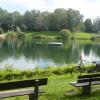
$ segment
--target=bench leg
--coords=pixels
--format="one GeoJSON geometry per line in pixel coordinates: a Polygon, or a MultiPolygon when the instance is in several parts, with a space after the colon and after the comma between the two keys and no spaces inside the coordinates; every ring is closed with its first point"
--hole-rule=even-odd
{"type": "Polygon", "coordinates": [[[85,86],[82,88],[82,95],[89,95],[91,92],[91,86],[89,85],[85,86]]]}
{"type": "Polygon", "coordinates": [[[35,80],[35,85],[34,90],[34,94],[30,94],[29,96],[29,100],[38,100],[39,87],[39,80],[35,80]]]}
{"type": "Polygon", "coordinates": [[[34,94],[30,94],[29,96],[29,100],[36,100],[34,98],[34,94]]]}
{"type": "Polygon", "coordinates": [[[30,94],[29,96],[29,100],[38,100],[38,97],[34,94],[30,94]]]}

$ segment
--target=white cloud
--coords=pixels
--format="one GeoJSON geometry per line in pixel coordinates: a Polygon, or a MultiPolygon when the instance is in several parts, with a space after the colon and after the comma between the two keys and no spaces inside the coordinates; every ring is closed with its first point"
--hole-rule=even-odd
{"type": "Polygon", "coordinates": [[[92,18],[92,19],[98,16],[100,16],[100,11],[99,13],[100,5],[100,0],[11,0],[13,1],[9,0],[0,0],[0,6],[4,9],[6,9],[10,11],[14,11],[17,10],[21,12],[25,12],[26,10],[37,9],[35,10],[48,11],[46,10],[52,11],[57,8],[66,8],[64,9],[72,8],[76,10],[79,10],[81,14],[82,14],[86,17],[84,18],[92,18]]]}

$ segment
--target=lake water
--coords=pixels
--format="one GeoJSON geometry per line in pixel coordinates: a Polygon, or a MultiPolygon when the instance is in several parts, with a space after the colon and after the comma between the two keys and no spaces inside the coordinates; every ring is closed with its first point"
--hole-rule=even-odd
{"type": "Polygon", "coordinates": [[[0,40],[0,68],[3,68],[8,65],[11,65],[16,68],[23,69],[29,69],[37,67],[57,66],[61,66],[62,65],[74,63],[77,64],[80,60],[80,56],[82,56],[82,58],[90,63],[93,61],[99,61],[100,59],[100,43],[98,42],[93,42],[85,40],[85,41],[82,40],[78,41],[72,40],[74,41],[52,41],[57,43],[58,42],[63,44],[59,45],[61,44],[53,44],[49,41],[48,42],[36,40],[0,40]],[[52,44],[48,44],[49,43],[50,43],[52,44]]]}

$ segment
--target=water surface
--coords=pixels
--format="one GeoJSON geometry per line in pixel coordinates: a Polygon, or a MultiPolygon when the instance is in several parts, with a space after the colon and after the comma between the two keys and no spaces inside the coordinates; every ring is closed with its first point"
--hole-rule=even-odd
{"type": "Polygon", "coordinates": [[[67,64],[75,63],[76,65],[80,60],[80,56],[82,56],[82,58],[90,63],[93,61],[99,61],[100,59],[100,44],[99,42],[83,41],[74,41],[76,40],[70,41],[56,40],[52,42],[57,42],[62,43],[62,45],[50,44],[47,43],[52,41],[50,41],[50,40],[46,42],[45,41],[35,40],[29,40],[15,39],[13,40],[0,40],[0,68],[4,68],[7,65],[11,65],[16,68],[23,69],[29,69],[37,67],[44,67],[42,68],[49,66],[61,66],[67,64]]]}

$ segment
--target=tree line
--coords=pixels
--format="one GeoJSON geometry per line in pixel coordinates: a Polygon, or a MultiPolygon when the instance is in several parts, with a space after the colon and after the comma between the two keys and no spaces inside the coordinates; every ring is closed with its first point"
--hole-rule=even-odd
{"type": "Polygon", "coordinates": [[[62,29],[66,29],[66,28],[70,30],[71,32],[78,31],[93,32],[100,32],[100,18],[98,17],[92,21],[90,18],[89,18],[85,20],[84,21],[84,16],[77,10],[72,9],[70,8],[67,10],[62,8],[58,8],[52,12],[46,12],[48,11],[42,12],[38,11],[40,10],[35,10],[27,11],[23,14],[19,13],[21,12],[16,11],[12,12],[12,13],[2,9],[1,7],[0,10],[0,30],[5,31],[5,32],[8,31],[13,31],[17,29],[15,28],[19,28],[23,31],[58,31],[62,29]]]}

